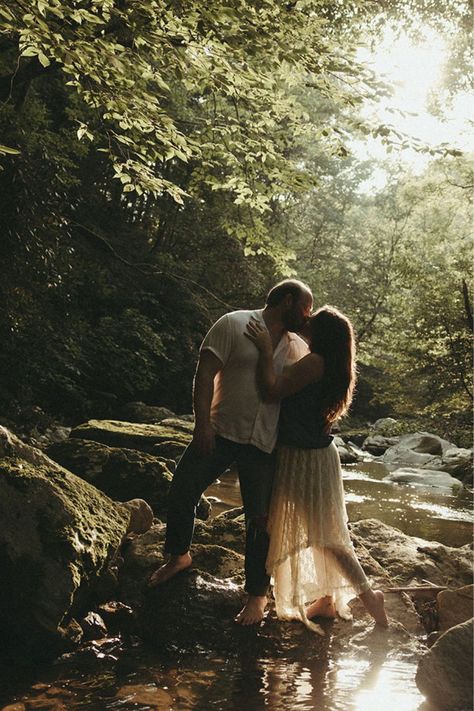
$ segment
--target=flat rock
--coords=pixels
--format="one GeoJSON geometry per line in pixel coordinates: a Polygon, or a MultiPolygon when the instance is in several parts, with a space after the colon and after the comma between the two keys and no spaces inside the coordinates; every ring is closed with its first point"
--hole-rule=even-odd
{"type": "Polygon", "coordinates": [[[95,441],[109,446],[122,448],[135,449],[152,454],[154,446],[163,442],[173,441],[186,445],[191,441],[191,423],[185,423],[189,428],[188,432],[180,426],[157,424],[141,424],[112,420],[91,420],[74,428],[71,432],[71,437],[95,441]]]}
{"type": "Polygon", "coordinates": [[[420,584],[424,578],[437,585],[458,586],[470,584],[472,580],[473,550],[469,544],[458,548],[446,546],[437,542],[430,542],[420,538],[409,536],[397,529],[374,519],[367,519],[351,523],[351,533],[356,534],[373,557],[398,585],[420,584]]]}
{"type": "Polygon", "coordinates": [[[461,486],[459,479],[453,477],[444,471],[411,467],[402,467],[393,471],[382,480],[398,483],[402,483],[413,484],[431,487],[449,489],[461,486]]]}

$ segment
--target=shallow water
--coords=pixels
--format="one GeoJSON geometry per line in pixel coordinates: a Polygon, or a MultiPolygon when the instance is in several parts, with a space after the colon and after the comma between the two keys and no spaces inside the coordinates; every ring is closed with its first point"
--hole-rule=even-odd
{"type": "MultiPolygon", "coordinates": [[[[349,520],[354,521],[369,518],[375,518],[399,529],[409,535],[440,542],[449,546],[460,546],[472,541],[473,507],[472,492],[460,486],[453,489],[428,487],[383,481],[384,477],[389,473],[385,466],[378,462],[364,462],[356,464],[343,466],[343,473],[345,496],[349,520]]],[[[220,499],[214,505],[214,509],[219,512],[233,506],[241,506],[241,501],[237,476],[231,472],[227,472],[220,478],[219,483],[209,488],[207,493],[220,499]]]]}
{"type": "MultiPolygon", "coordinates": [[[[354,631],[342,645],[331,634],[331,623],[327,623],[325,639],[316,636],[297,623],[280,623],[283,636],[292,627],[291,642],[283,655],[273,658],[262,658],[256,644],[247,643],[232,656],[226,659],[199,648],[192,657],[178,652],[171,656],[152,653],[137,646],[116,652],[113,642],[104,642],[102,659],[87,657],[32,670],[4,669],[0,676],[0,708],[9,711],[87,709],[98,711],[105,709],[155,709],[159,711],[201,710],[296,711],[380,711],[431,711],[414,683],[418,655],[371,637],[370,627],[359,622],[359,626],[344,628],[354,631]]],[[[472,541],[472,498],[467,490],[452,491],[382,482],[387,472],[379,463],[371,462],[344,467],[344,480],[349,520],[374,517],[401,529],[407,534],[458,546],[472,541]]],[[[214,513],[240,505],[239,487],[235,475],[228,471],[207,493],[218,499],[213,506],[214,513]]],[[[336,625],[351,625],[339,620],[336,625]]]]}

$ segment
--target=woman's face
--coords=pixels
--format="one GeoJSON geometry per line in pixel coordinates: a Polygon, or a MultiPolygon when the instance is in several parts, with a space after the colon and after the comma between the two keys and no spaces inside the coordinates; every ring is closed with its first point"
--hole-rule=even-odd
{"type": "Polygon", "coordinates": [[[301,335],[308,343],[311,347],[313,328],[312,330],[311,323],[312,317],[311,317],[306,320],[306,321],[302,327],[299,331],[299,335],[301,335]]]}

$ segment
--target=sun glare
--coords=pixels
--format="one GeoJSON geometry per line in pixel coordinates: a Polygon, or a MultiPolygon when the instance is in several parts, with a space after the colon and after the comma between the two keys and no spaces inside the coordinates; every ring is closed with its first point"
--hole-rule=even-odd
{"type": "MultiPolygon", "coordinates": [[[[374,122],[382,122],[390,125],[403,134],[418,139],[428,147],[435,147],[442,143],[447,143],[452,147],[467,150],[472,146],[472,135],[468,121],[474,118],[471,95],[463,94],[457,95],[451,105],[443,108],[443,118],[431,114],[428,107],[431,93],[440,89],[445,60],[448,51],[446,39],[434,30],[426,30],[420,40],[415,43],[406,33],[396,37],[393,31],[387,30],[378,46],[372,51],[367,48],[359,48],[359,59],[371,68],[392,87],[393,95],[377,103],[367,104],[363,112],[364,117],[374,122]]],[[[431,159],[431,155],[406,148],[388,153],[380,140],[369,137],[368,139],[353,142],[352,149],[358,159],[393,160],[407,165],[415,172],[421,172],[431,159]]],[[[366,182],[365,189],[382,188],[386,181],[386,172],[382,169],[376,169],[371,179],[366,182]]]]}

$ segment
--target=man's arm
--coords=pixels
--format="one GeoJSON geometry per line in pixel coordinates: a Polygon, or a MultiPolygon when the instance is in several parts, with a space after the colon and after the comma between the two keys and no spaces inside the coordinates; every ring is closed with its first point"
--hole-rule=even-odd
{"type": "Polygon", "coordinates": [[[194,380],[193,395],[193,403],[195,418],[195,426],[193,438],[193,442],[202,455],[207,455],[211,454],[215,447],[215,433],[210,422],[210,412],[214,388],[214,381],[215,375],[222,369],[222,364],[220,360],[213,352],[208,349],[204,349],[201,353],[198,363],[194,380]]]}

